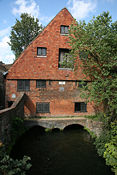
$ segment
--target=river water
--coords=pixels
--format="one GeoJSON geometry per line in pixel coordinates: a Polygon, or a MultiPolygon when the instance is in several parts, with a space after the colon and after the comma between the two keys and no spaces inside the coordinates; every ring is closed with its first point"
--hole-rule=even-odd
{"type": "Polygon", "coordinates": [[[105,165],[105,160],[98,156],[89,134],[81,127],[76,127],[76,125],[71,126],[73,127],[67,127],[64,131],[54,130],[50,132],[44,132],[44,130],[43,129],[39,127],[35,127],[31,129],[22,136],[17,142],[13,149],[11,154],[13,158],[21,158],[24,156],[22,155],[27,155],[31,157],[32,168],[30,170],[27,174],[28,175],[113,175],[113,174],[110,170],[110,168],[105,165]]]}

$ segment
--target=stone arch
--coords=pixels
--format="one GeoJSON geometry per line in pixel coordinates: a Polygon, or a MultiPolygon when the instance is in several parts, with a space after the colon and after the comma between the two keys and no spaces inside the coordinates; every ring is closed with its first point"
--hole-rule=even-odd
{"type": "Polygon", "coordinates": [[[64,127],[64,130],[71,129],[77,129],[75,128],[80,129],[85,129],[83,128],[85,127],[80,124],[76,124],[78,123],[74,124],[69,124],[64,127]]]}
{"type": "Polygon", "coordinates": [[[62,130],[66,127],[70,125],[74,125],[75,124],[80,125],[95,133],[95,135],[99,136],[99,134],[100,134],[102,130],[102,126],[103,126],[101,122],[95,121],[92,120],[87,118],[81,117],[77,118],[73,118],[67,119],[69,118],[61,119],[44,119],[26,120],[25,122],[25,126],[29,128],[37,125],[39,126],[43,126],[41,127],[50,129],[59,128],[61,130],[62,130]]]}

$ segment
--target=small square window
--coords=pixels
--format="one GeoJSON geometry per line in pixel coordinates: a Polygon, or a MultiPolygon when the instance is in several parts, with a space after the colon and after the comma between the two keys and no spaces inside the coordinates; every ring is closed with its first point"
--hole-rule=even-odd
{"type": "Polygon", "coordinates": [[[87,112],[87,104],[83,102],[75,102],[75,112],[87,112]]]}
{"type": "Polygon", "coordinates": [[[50,103],[45,102],[41,103],[43,102],[37,102],[36,105],[36,113],[49,113],[50,111],[50,103]]]}
{"type": "Polygon", "coordinates": [[[63,34],[69,34],[69,30],[68,32],[69,26],[67,26],[61,25],[61,26],[60,30],[61,28],[60,33],[63,34]]]}
{"type": "Polygon", "coordinates": [[[36,80],[36,88],[46,88],[46,80],[36,80]]]}
{"type": "Polygon", "coordinates": [[[41,47],[37,47],[37,56],[46,56],[47,54],[47,48],[41,47]]]}

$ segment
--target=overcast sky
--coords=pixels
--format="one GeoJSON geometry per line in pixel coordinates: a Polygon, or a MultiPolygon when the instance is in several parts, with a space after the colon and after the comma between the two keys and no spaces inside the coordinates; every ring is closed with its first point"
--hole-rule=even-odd
{"type": "Polygon", "coordinates": [[[109,11],[111,16],[112,16],[113,22],[117,19],[117,0],[0,0],[0,61],[1,61],[7,64],[12,63],[15,57],[11,50],[10,51],[10,46],[6,43],[9,42],[9,37],[11,29],[11,25],[12,27],[16,22],[16,18],[20,19],[21,12],[22,13],[27,12],[33,16],[37,17],[42,25],[46,26],[50,21],[59,11],[65,7],[66,7],[77,20],[84,20],[87,22],[92,19],[93,16],[97,16],[98,15],[104,11],[109,11]]]}

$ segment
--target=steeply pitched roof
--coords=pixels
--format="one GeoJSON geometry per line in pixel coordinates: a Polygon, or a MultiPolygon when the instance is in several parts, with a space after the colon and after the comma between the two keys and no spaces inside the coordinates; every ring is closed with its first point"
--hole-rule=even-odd
{"type": "Polygon", "coordinates": [[[64,36],[60,34],[60,26],[62,25],[69,26],[75,21],[71,14],[70,13],[66,8],[63,8],[50,22],[44,29],[28,46],[14,63],[11,67],[7,76],[8,79],[55,79],[59,80],[60,79],[66,79],[66,76],[66,75],[68,71],[70,76],[67,79],[76,79],[75,75],[74,75],[73,71],[65,70],[67,71],[60,70],[58,69],[59,53],[59,48],[69,49],[71,48],[68,42],[69,41],[69,37],[68,36],[64,36]],[[47,47],[47,51],[48,55],[47,54],[47,59],[41,59],[37,57],[37,47],[47,47]]]}
{"type": "MultiPolygon", "coordinates": [[[[23,51],[17,59],[17,61],[16,59],[12,65],[17,64],[17,63],[19,59],[24,53],[26,50],[32,43],[34,41],[40,36],[40,34],[44,33],[46,29],[53,21],[57,16],[58,15],[64,11],[66,11],[66,13],[67,13],[74,19],[73,17],[66,7],[64,8],[61,10],[60,9],[60,13],[59,11],[56,16],[52,19],[44,29],[42,32],[40,32],[32,42],[30,42],[26,49],[23,51]]],[[[12,67],[11,66],[11,68],[12,68],[12,67]]]]}

